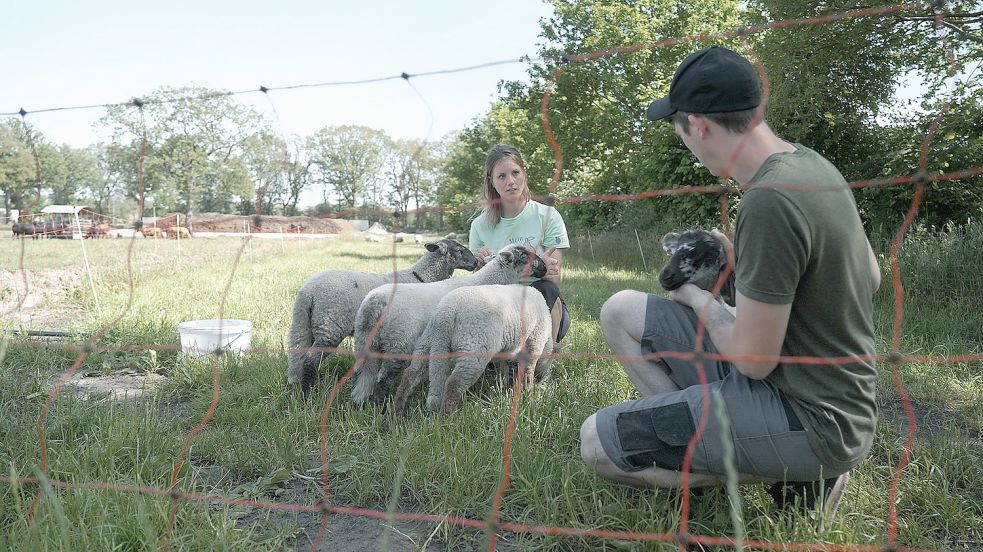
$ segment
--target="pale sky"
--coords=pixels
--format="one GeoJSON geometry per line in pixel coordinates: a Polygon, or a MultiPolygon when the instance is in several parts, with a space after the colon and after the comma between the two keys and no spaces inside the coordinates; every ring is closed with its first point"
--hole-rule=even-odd
{"type": "MultiPolygon", "coordinates": [[[[122,102],[154,92],[162,86],[199,86],[234,91],[304,84],[359,80],[455,69],[537,55],[539,20],[551,16],[551,7],[538,0],[287,0],[260,2],[253,0],[170,0],[166,2],[126,2],[119,0],[35,0],[6,7],[0,40],[0,113],[122,102]]],[[[270,99],[279,117],[278,129],[286,136],[309,134],[324,126],[357,124],[383,130],[395,138],[437,139],[484,114],[496,96],[499,80],[526,80],[527,62],[516,62],[447,74],[356,85],[332,86],[269,92],[270,101],[258,92],[234,97],[237,101],[254,107],[274,121],[270,99]]],[[[26,118],[52,141],[81,147],[103,139],[91,126],[104,114],[103,108],[30,114],[26,118]]]]}

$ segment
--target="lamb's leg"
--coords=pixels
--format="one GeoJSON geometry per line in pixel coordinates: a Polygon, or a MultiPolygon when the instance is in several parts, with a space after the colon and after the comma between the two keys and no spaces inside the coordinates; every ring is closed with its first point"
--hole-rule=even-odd
{"type": "Polygon", "coordinates": [[[394,398],[394,407],[397,413],[401,414],[405,414],[409,400],[412,395],[422,382],[428,364],[427,360],[415,355],[427,353],[425,351],[421,353],[414,352],[415,357],[409,366],[403,373],[394,398]]]}
{"type": "Polygon", "coordinates": [[[303,372],[301,380],[301,387],[302,395],[305,400],[309,397],[311,390],[316,382],[319,367],[323,358],[321,353],[313,352],[309,352],[304,355],[302,359],[303,372]]]}
{"type": "Polygon", "coordinates": [[[353,402],[357,405],[362,405],[371,397],[375,388],[377,376],[379,371],[379,358],[373,358],[365,357],[363,363],[359,366],[354,375],[355,381],[351,396],[353,402]]]}
{"type": "Polygon", "coordinates": [[[337,349],[342,339],[330,339],[326,341],[322,340],[319,336],[315,335],[315,340],[310,348],[324,350],[311,351],[307,352],[302,358],[303,366],[303,376],[301,382],[301,387],[303,395],[305,399],[309,396],[311,390],[318,380],[319,369],[322,362],[332,354],[328,349],[337,349]]]}
{"type": "MultiPolygon", "coordinates": [[[[288,340],[289,344],[287,379],[289,384],[301,383],[302,389],[305,389],[305,380],[313,381],[313,376],[308,374],[310,362],[308,358],[310,354],[297,350],[309,348],[314,341],[313,331],[310,318],[313,299],[301,292],[295,300],[292,312],[292,317],[288,340]]],[[[318,365],[314,365],[315,371],[318,365]]]]}
{"type": "Polygon", "coordinates": [[[428,394],[426,403],[428,410],[437,411],[443,401],[445,384],[448,376],[449,368],[449,359],[447,356],[448,351],[439,352],[433,347],[430,352],[428,394]]]}
{"type": "Polygon", "coordinates": [[[464,394],[481,376],[487,363],[488,359],[471,357],[459,357],[452,372],[448,377],[445,384],[441,406],[442,415],[447,416],[456,410],[463,399],[464,394]]]}
{"type": "Polygon", "coordinates": [[[383,359],[381,365],[381,369],[378,375],[372,399],[374,404],[382,406],[392,392],[396,378],[399,377],[407,363],[402,359],[383,359]]]}

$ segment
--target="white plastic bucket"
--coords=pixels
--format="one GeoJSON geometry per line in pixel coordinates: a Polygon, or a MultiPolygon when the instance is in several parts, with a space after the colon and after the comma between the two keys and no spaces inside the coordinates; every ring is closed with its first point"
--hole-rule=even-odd
{"type": "Polygon", "coordinates": [[[218,349],[237,353],[250,348],[252,325],[249,320],[227,319],[209,319],[184,322],[178,325],[182,351],[186,353],[201,356],[214,353],[218,349]]]}

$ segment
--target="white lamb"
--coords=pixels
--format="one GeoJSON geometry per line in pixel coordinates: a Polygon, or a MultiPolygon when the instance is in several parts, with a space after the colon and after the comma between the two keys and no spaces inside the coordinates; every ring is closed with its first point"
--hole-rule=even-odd
{"type": "Polygon", "coordinates": [[[396,412],[404,413],[409,398],[422,381],[429,360],[429,389],[426,406],[433,411],[439,409],[446,416],[456,410],[466,391],[479,379],[493,357],[500,366],[508,360],[519,360],[520,373],[515,377],[522,377],[521,370],[526,369],[528,387],[546,378],[549,373],[553,348],[550,313],[540,293],[523,285],[483,285],[456,289],[447,294],[440,302],[415,348],[413,361],[404,373],[394,399],[396,412]],[[454,369],[449,373],[449,353],[455,353],[454,369]],[[495,356],[505,352],[509,357],[495,356]]]}
{"type": "Polygon", "coordinates": [[[358,356],[367,352],[362,365],[356,370],[352,401],[357,404],[364,404],[371,396],[380,405],[389,394],[394,380],[408,363],[406,358],[378,358],[377,354],[410,356],[441,298],[459,287],[493,284],[515,284],[526,274],[539,278],[546,274],[546,265],[535,253],[521,245],[509,245],[502,249],[484,266],[472,275],[430,283],[404,284],[388,284],[375,289],[366,296],[358,310],[355,322],[355,351],[358,356]],[[371,337],[368,348],[365,342],[371,337]]]}
{"type": "Polygon", "coordinates": [[[355,315],[363,299],[371,290],[388,283],[431,282],[445,280],[450,277],[455,269],[474,270],[477,264],[472,252],[459,242],[449,239],[442,239],[434,243],[425,244],[426,252],[412,267],[386,274],[374,274],[335,269],[321,272],[308,279],[299,289],[294,304],[289,339],[288,382],[292,384],[300,382],[303,395],[307,396],[316,379],[317,370],[325,353],[318,351],[302,351],[311,348],[336,348],[344,338],[353,334],[355,315]]]}

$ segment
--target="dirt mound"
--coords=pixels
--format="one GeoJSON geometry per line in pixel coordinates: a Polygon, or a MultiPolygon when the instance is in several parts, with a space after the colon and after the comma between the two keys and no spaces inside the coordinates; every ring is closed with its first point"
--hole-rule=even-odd
{"type": "MultiPolygon", "coordinates": [[[[350,221],[335,218],[303,216],[243,215],[232,215],[217,213],[202,213],[191,216],[189,225],[194,231],[215,232],[285,233],[356,234],[360,233],[350,221]]],[[[157,225],[163,227],[175,224],[179,217],[175,213],[158,218],[157,225]]],[[[181,221],[187,221],[188,217],[181,215],[181,221]]]]}

